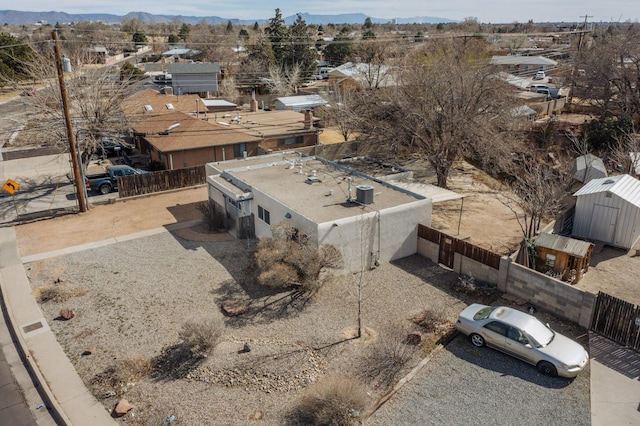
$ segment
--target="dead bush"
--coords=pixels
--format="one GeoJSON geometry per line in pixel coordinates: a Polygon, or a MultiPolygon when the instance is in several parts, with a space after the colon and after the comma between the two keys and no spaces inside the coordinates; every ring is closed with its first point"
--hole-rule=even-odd
{"type": "Polygon", "coordinates": [[[421,327],[425,331],[429,333],[434,333],[442,336],[448,333],[451,329],[453,325],[450,320],[447,319],[445,307],[432,307],[426,309],[410,318],[413,323],[421,327]]]}
{"type": "Polygon", "coordinates": [[[186,322],[180,331],[179,336],[182,341],[182,346],[190,352],[194,357],[205,357],[213,352],[224,332],[225,327],[223,318],[218,315],[211,315],[204,318],[193,319],[186,322]]]}
{"type": "Polygon", "coordinates": [[[208,202],[201,202],[196,206],[199,211],[203,214],[203,225],[207,230],[214,231],[225,228],[225,216],[224,212],[220,211],[216,208],[215,204],[208,202]]]}
{"type": "Polygon", "coordinates": [[[94,389],[98,389],[100,395],[95,395],[100,398],[106,397],[108,392],[115,392],[112,396],[121,395],[125,392],[129,383],[134,383],[144,378],[149,376],[153,368],[153,364],[151,359],[141,356],[137,356],[124,359],[115,364],[108,367],[102,372],[98,374],[92,379],[91,384],[94,385],[94,389]]]}
{"type": "Polygon", "coordinates": [[[73,287],[69,287],[62,285],[58,285],[52,286],[46,288],[40,292],[39,299],[41,303],[52,301],[56,303],[62,303],[69,300],[69,299],[82,296],[87,293],[87,289],[83,288],[73,287]]]}
{"type": "Polygon", "coordinates": [[[334,246],[322,246],[318,249],[313,243],[309,236],[288,225],[280,224],[272,228],[273,238],[260,238],[255,254],[256,264],[260,270],[259,279],[260,283],[274,288],[282,288],[296,286],[309,291],[317,289],[320,282],[320,274],[324,268],[341,266],[341,253],[334,246]]]}
{"type": "Polygon", "coordinates": [[[420,346],[411,344],[407,340],[408,330],[402,329],[391,335],[381,337],[377,342],[370,346],[368,351],[361,362],[360,377],[364,380],[375,382],[383,386],[389,386],[394,383],[399,374],[420,350],[420,346]]]}
{"type": "Polygon", "coordinates": [[[307,425],[352,425],[360,423],[360,417],[367,405],[367,397],[366,389],[357,381],[347,377],[339,376],[331,376],[324,379],[307,389],[291,417],[292,423],[307,425]]]}

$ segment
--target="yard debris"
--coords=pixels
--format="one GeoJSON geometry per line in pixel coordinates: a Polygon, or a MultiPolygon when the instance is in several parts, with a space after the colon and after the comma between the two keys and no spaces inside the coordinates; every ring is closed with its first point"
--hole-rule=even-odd
{"type": "Polygon", "coordinates": [[[59,314],[59,319],[66,320],[64,321],[74,318],[75,314],[73,310],[71,309],[62,309],[59,314]]]}
{"type": "Polygon", "coordinates": [[[247,303],[241,301],[235,300],[223,301],[221,308],[223,313],[227,316],[234,317],[242,314],[246,312],[248,308],[247,303]]]}
{"type": "Polygon", "coordinates": [[[114,409],[114,412],[117,417],[122,417],[135,407],[128,402],[128,400],[124,399],[120,399],[114,409]]]}

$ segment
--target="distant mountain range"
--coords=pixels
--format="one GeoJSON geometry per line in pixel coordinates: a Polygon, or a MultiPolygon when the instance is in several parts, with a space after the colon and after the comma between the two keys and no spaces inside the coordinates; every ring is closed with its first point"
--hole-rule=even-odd
{"type": "MultiPolygon", "coordinates": [[[[158,15],[142,12],[131,12],[123,16],[108,14],[70,14],[63,12],[50,11],[46,12],[27,12],[12,10],[0,10],[0,25],[25,25],[45,21],[50,24],[86,21],[101,21],[115,24],[120,23],[122,19],[136,18],[148,24],[166,23],[175,20],[189,24],[196,24],[203,21],[213,25],[226,23],[230,20],[233,24],[244,25],[250,25],[255,22],[264,23],[266,19],[248,20],[234,19],[211,16],[200,17],[194,16],[170,15],[158,15]]],[[[330,15],[315,15],[307,13],[299,13],[307,24],[348,24],[363,23],[368,16],[362,13],[330,15]]],[[[384,23],[393,22],[400,24],[422,23],[426,24],[456,22],[453,20],[445,18],[424,17],[398,18],[392,18],[388,19],[369,17],[373,23],[384,23]]],[[[297,16],[293,15],[284,18],[285,23],[289,25],[296,21],[297,16]]]]}

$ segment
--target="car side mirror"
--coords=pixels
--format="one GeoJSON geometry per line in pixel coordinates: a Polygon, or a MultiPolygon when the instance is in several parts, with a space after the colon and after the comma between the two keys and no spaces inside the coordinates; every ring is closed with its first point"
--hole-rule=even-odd
{"type": "Polygon", "coordinates": [[[526,343],[524,346],[528,349],[532,349],[532,345],[530,343],[526,343]]]}

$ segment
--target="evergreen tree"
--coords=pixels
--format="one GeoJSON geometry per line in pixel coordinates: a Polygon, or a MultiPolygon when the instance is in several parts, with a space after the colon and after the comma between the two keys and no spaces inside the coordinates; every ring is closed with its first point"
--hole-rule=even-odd
{"type": "Polygon", "coordinates": [[[265,32],[270,42],[276,64],[282,66],[286,61],[288,55],[289,45],[289,32],[284,23],[280,9],[278,7],[275,11],[275,16],[269,20],[269,25],[265,28],[265,32]]]}
{"type": "Polygon", "coordinates": [[[299,14],[289,31],[290,49],[284,65],[290,67],[299,66],[301,70],[303,78],[309,77],[313,72],[316,66],[316,50],[311,48],[314,44],[309,33],[306,23],[299,14]]]}

